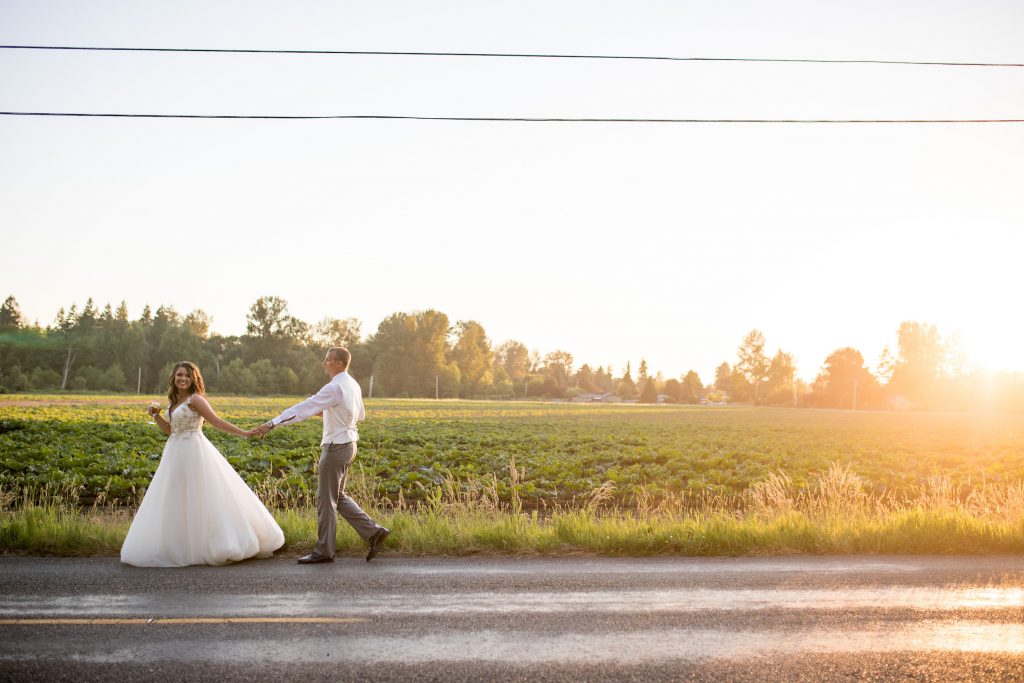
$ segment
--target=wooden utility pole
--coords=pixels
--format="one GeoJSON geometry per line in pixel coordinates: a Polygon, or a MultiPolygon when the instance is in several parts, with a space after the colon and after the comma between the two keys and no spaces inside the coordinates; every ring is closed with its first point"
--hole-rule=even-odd
{"type": "Polygon", "coordinates": [[[138,369],[137,394],[141,394],[141,365],[138,369]]]}
{"type": "Polygon", "coordinates": [[[375,376],[371,375],[369,383],[369,398],[372,398],[373,394],[373,389],[374,377],[375,376]]]}

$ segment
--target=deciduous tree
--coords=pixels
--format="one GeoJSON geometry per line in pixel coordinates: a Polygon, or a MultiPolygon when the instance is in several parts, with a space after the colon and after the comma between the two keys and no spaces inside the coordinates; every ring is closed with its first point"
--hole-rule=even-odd
{"type": "Polygon", "coordinates": [[[743,376],[753,389],[753,401],[755,405],[761,403],[761,387],[768,379],[768,372],[770,363],[764,351],[765,345],[765,337],[760,331],[755,329],[748,333],[744,338],[737,352],[738,362],[734,370],[743,376]]]}
{"type": "Polygon", "coordinates": [[[795,374],[795,365],[791,354],[784,352],[780,349],[771,360],[767,373],[767,378],[764,388],[763,395],[765,402],[774,405],[791,405],[793,401],[795,374]]]}
{"type": "Polygon", "coordinates": [[[891,378],[888,384],[889,393],[901,394],[924,408],[937,398],[932,395],[937,382],[944,374],[947,349],[935,326],[917,322],[907,321],[900,324],[898,332],[898,354],[893,365],[891,378]]]}
{"type": "Polygon", "coordinates": [[[863,407],[873,403],[877,392],[877,382],[865,366],[862,354],[854,348],[845,347],[835,351],[829,355],[813,385],[813,393],[811,397],[815,405],[838,408],[849,408],[863,407]]]}
{"type": "Polygon", "coordinates": [[[451,357],[460,370],[461,395],[467,397],[483,393],[493,382],[493,354],[483,326],[475,321],[461,321],[456,325],[457,339],[451,351],[451,357]]]}
{"type": "Polygon", "coordinates": [[[545,379],[544,389],[549,395],[558,396],[563,396],[568,388],[573,371],[573,355],[560,349],[547,354],[544,358],[541,371],[545,379]]]}
{"type": "Polygon", "coordinates": [[[361,323],[358,319],[351,317],[344,319],[326,317],[311,328],[311,343],[317,347],[318,351],[323,352],[332,347],[344,347],[350,350],[359,345],[361,340],[361,323]]]}

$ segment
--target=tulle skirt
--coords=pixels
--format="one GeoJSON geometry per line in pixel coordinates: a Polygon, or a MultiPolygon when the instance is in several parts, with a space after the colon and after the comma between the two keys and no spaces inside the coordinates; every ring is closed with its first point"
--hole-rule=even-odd
{"type": "Polygon", "coordinates": [[[121,562],[146,567],[172,567],[201,564],[219,565],[252,557],[268,557],[285,542],[283,532],[264,505],[201,431],[174,432],[166,443],[160,463],[129,530],[121,550],[121,562]]]}

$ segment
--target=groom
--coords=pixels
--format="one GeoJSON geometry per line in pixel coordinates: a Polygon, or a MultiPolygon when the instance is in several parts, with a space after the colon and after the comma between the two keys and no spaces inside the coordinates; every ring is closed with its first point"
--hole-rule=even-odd
{"type": "Polygon", "coordinates": [[[360,387],[347,371],[352,355],[344,347],[331,347],[327,352],[322,365],[331,380],[314,396],[285,410],[275,418],[257,428],[256,432],[260,437],[281,425],[293,424],[317,415],[323,414],[323,430],[317,494],[318,539],[312,553],[297,560],[301,564],[333,562],[335,551],[335,537],[338,512],[370,546],[365,561],[370,561],[378,554],[390,532],[372,520],[344,490],[348,469],[355,457],[358,437],[357,421],[366,419],[360,387]]]}

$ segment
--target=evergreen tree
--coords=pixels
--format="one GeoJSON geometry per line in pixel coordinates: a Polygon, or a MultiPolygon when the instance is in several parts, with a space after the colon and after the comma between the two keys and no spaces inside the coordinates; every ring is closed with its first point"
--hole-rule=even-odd
{"type": "Polygon", "coordinates": [[[623,374],[623,375],[616,385],[616,393],[621,397],[626,399],[635,397],[636,392],[636,385],[632,378],[630,363],[627,362],[627,365],[623,374]]]}
{"type": "Polygon", "coordinates": [[[684,376],[681,387],[679,400],[684,403],[693,404],[699,403],[704,397],[704,387],[698,375],[695,371],[691,370],[684,376]]]}
{"type": "Polygon", "coordinates": [[[658,393],[656,384],[653,378],[648,377],[644,382],[639,397],[639,402],[644,403],[652,404],[657,402],[658,393]]]}
{"type": "Polygon", "coordinates": [[[0,332],[18,330],[24,325],[23,317],[18,304],[13,295],[7,297],[0,308],[0,332]]]}

